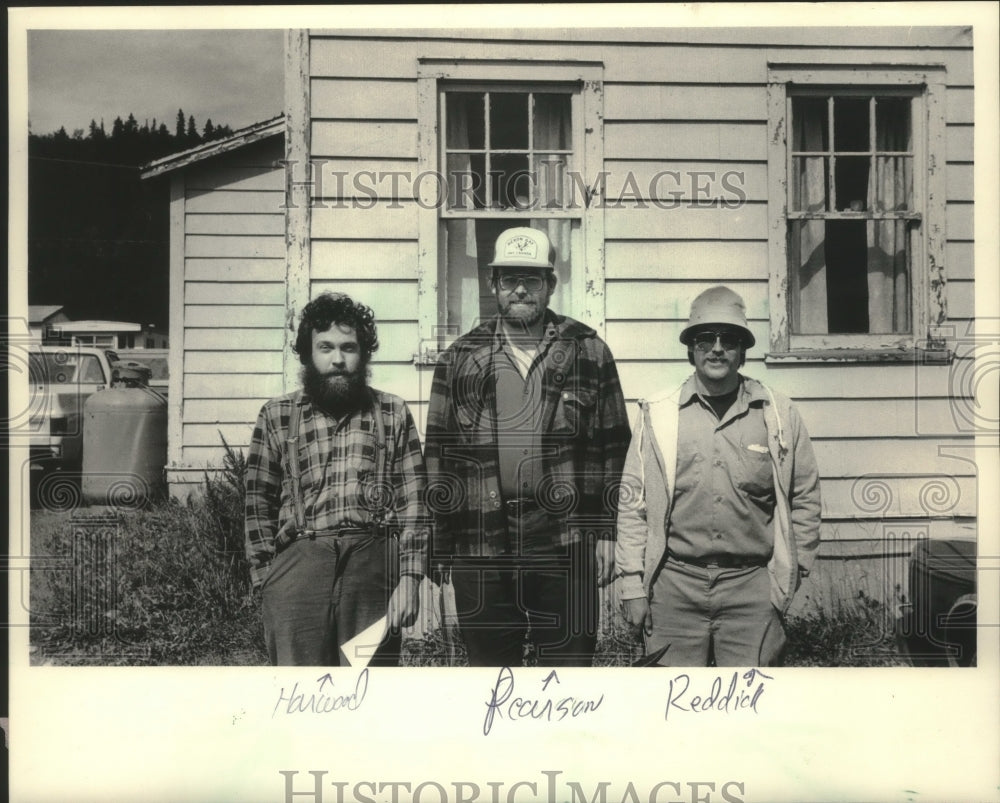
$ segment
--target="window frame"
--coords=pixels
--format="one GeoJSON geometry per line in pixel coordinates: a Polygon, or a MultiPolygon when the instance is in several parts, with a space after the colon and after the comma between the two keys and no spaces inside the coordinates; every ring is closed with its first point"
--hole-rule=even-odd
{"type": "MultiPolygon", "coordinates": [[[[947,319],[944,262],[945,232],[945,167],[944,67],[940,65],[843,64],[790,64],[768,63],[768,174],[770,342],[766,362],[815,360],[821,362],[855,361],[878,362],[947,359],[942,329],[947,319]],[[913,144],[913,204],[918,222],[909,240],[911,333],[824,334],[796,334],[791,332],[792,308],[788,239],[790,221],[803,215],[791,212],[789,195],[793,175],[790,136],[792,97],[860,94],[910,97],[913,144]]],[[[871,214],[832,211],[823,216],[832,219],[868,219],[871,214]]]]}
{"type": "Polygon", "coordinates": [[[446,314],[442,282],[444,275],[441,231],[448,220],[476,218],[510,219],[513,226],[532,219],[553,218],[580,220],[569,286],[573,309],[556,310],[585,322],[603,336],[605,324],[604,218],[601,211],[603,187],[599,181],[592,187],[589,180],[603,169],[603,62],[557,62],[541,60],[498,60],[422,58],[418,60],[418,167],[420,176],[446,172],[444,133],[441,114],[445,92],[467,90],[542,91],[556,87],[571,91],[573,168],[587,181],[588,199],[577,199],[580,209],[478,210],[450,210],[436,202],[443,188],[436,182],[419,181],[418,214],[418,290],[417,309],[421,348],[414,361],[418,364],[435,364],[439,351],[447,345],[446,314]]]}

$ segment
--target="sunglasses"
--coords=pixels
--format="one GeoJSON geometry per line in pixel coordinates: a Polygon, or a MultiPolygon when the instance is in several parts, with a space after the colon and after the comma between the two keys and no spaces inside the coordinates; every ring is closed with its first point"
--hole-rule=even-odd
{"type": "Polygon", "coordinates": [[[542,289],[546,281],[545,277],[534,275],[501,274],[496,280],[500,288],[505,291],[511,291],[522,285],[530,292],[536,292],[542,289]]]}
{"type": "Polygon", "coordinates": [[[733,351],[739,349],[742,345],[743,341],[742,337],[738,332],[728,331],[715,332],[715,331],[706,330],[695,333],[692,337],[693,346],[700,351],[706,352],[713,349],[717,341],[720,342],[723,349],[729,351],[733,351]]]}

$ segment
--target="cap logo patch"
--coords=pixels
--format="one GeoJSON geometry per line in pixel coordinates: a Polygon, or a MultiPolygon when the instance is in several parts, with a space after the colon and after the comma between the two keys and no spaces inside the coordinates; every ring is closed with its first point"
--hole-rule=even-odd
{"type": "Polygon", "coordinates": [[[536,259],[538,247],[537,241],[527,236],[519,235],[509,239],[504,247],[503,256],[506,257],[522,259],[536,259]]]}

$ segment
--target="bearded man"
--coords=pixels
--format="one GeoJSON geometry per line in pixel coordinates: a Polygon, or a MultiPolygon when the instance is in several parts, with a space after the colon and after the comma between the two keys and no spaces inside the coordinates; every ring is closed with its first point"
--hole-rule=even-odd
{"type": "Polygon", "coordinates": [[[437,362],[429,403],[426,448],[429,479],[428,506],[435,518],[433,562],[451,575],[457,616],[471,666],[521,666],[525,650],[533,647],[538,666],[590,666],[596,649],[600,586],[607,584],[613,572],[617,490],[629,440],[629,428],[617,370],[610,349],[591,327],[548,309],[556,284],[555,251],[545,231],[517,226],[499,234],[492,261],[485,264],[498,313],[455,341],[437,362]]]}
{"type": "Polygon", "coordinates": [[[368,363],[379,345],[372,310],[340,294],[322,294],[304,307],[295,346],[301,365],[302,389],[267,402],[259,414],[249,451],[246,491],[246,540],[253,588],[261,590],[266,645],[272,665],[397,665],[402,630],[417,618],[419,581],[426,574],[428,534],[423,508],[425,470],[416,426],[404,400],[368,386],[368,363]],[[366,637],[348,653],[343,645],[373,626],[381,635],[366,637]],[[385,617],[385,628],[376,626],[385,617]]]}

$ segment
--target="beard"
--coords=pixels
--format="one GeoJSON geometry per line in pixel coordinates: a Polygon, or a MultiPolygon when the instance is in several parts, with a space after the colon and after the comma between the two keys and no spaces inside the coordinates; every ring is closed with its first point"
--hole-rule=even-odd
{"type": "Polygon", "coordinates": [[[534,325],[540,322],[545,316],[546,308],[535,299],[525,299],[526,303],[522,306],[517,304],[517,298],[500,305],[500,314],[511,327],[517,331],[534,325]]]}
{"type": "Polygon", "coordinates": [[[338,418],[359,409],[364,405],[367,394],[367,379],[365,367],[360,367],[353,373],[333,373],[321,374],[311,362],[302,366],[301,377],[303,386],[312,401],[324,411],[338,418]]]}

